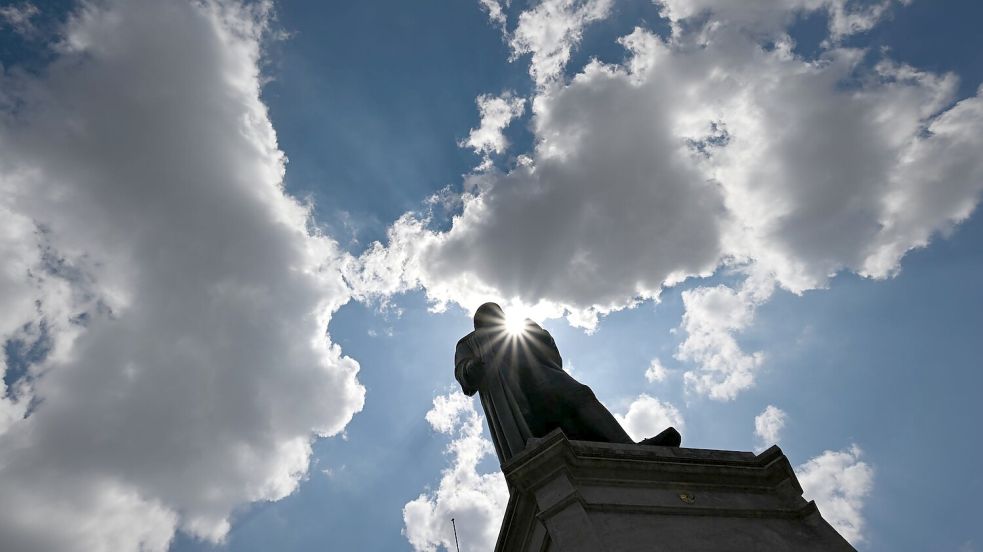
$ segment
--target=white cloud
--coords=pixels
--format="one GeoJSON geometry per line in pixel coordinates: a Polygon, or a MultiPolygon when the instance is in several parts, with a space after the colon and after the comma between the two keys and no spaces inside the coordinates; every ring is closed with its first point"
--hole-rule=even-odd
{"type": "Polygon", "coordinates": [[[776,444],[780,441],[780,434],[785,425],[786,419],[786,413],[780,409],[772,405],[768,405],[762,413],[756,416],[754,421],[755,429],[755,434],[762,443],[761,449],[776,444]]]}
{"type": "Polygon", "coordinates": [[[665,381],[668,376],[668,371],[662,364],[658,358],[653,358],[650,363],[650,364],[645,373],[645,377],[648,382],[652,383],[665,381]]]}
{"type": "Polygon", "coordinates": [[[0,21],[15,32],[22,35],[30,35],[36,31],[32,20],[40,13],[39,9],[33,4],[29,2],[24,2],[20,4],[11,4],[0,7],[0,21]]]}
{"type": "Polygon", "coordinates": [[[509,91],[500,96],[480,95],[476,101],[480,112],[481,120],[479,128],[472,129],[467,139],[460,143],[462,147],[471,147],[476,153],[484,155],[486,162],[491,154],[503,154],[509,145],[503,131],[513,120],[521,115],[524,110],[525,102],[523,98],[516,97],[509,91]]]}
{"type": "Polygon", "coordinates": [[[364,391],[355,378],[359,366],[330,342],[325,331],[332,312],[349,300],[334,242],[310,232],[309,209],[282,192],[284,160],[260,96],[259,47],[270,18],[268,3],[162,2],[148,0],[86,3],[68,20],[54,60],[39,76],[1,75],[0,156],[0,340],[49,338],[52,349],[0,401],[0,533],[11,550],[163,551],[178,528],[205,540],[220,541],[228,530],[230,513],[249,502],[278,499],[292,492],[308,470],[313,436],[338,434],[362,405],[364,391]]]}
{"type": "Polygon", "coordinates": [[[908,4],[912,0],[882,0],[878,2],[869,3],[865,5],[847,0],[827,0],[825,4],[829,14],[829,30],[832,39],[838,39],[869,30],[875,26],[889,11],[896,4],[908,4]]]}
{"type": "Polygon", "coordinates": [[[864,530],[865,521],[862,514],[864,502],[873,487],[873,469],[860,459],[862,452],[855,444],[848,449],[841,451],[827,451],[797,467],[796,472],[807,499],[815,500],[824,518],[845,538],[856,546],[865,541],[864,530]]]}
{"type": "Polygon", "coordinates": [[[639,441],[656,435],[671,425],[682,433],[684,428],[684,420],[678,409],[670,403],[663,401],[643,393],[638,396],[629,406],[626,415],[614,414],[615,417],[632,439],[639,441]]]}
{"type": "Polygon", "coordinates": [[[432,552],[443,546],[447,550],[455,550],[454,534],[450,519],[456,520],[458,534],[464,550],[491,550],[495,544],[508,500],[508,490],[501,472],[482,474],[477,473],[477,465],[484,457],[494,454],[493,444],[482,436],[482,418],[474,408],[472,399],[458,392],[434,398],[434,405],[425,418],[436,431],[452,437],[446,453],[452,455],[451,466],[444,470],[437,491],[424,493],[405,505],[403,512],[405,534],[414,550],[432,552]]]}
{"type": "MultiPolygon", "coordinates": [[[[608,12],[603,3],[544,2],[519,17],[544,37],[536,47],[512,45],[518,53],[535,50],[530,66],[541,85],[531,103],[535,147],[507,171],[489,170],[466,177],[460,212],[446,232],[431,229],[426,215],[408,213],[393,224],[386,247],[378,243],[351,265],[348,276],[363,298],[423,287],[437,310],[455,302],[470,310],[489,298],[525,307],[540,318],[565,316],[572,324],[593,329],[600,315],[658,298],[662,288],[724,269],[738,269],[756,280],[733,288],[702,288],[688,292],[688,311],[681,328],[689,334],[677,356],[696,365],[686,378],[690,389],[723,400],[751,386],[764,356],[743,352],[736,338],[776,286],[797,293],[826,286],[832,275],[849,270],[876,279],[895,275],[905,254],[966,220],[978,203],[983,183],[983,101],[980,95],[956,101],[957,77],[921,71],[877,54],[828,43],[817,60],[795,57],[789,37],[773,33],[766,47],[739,10],[708,0],[690,7],[712,8],[715,15],[701,26],[695,18],[666,39],[640,28],[621,40],[629,55],[623,64],[591,63],[571,79],[557,79],[583,24],[608,12]],[[711,308],[719,300],[736,312],[711,308]],[[561,31],[544,31],[554,20],[561,31]],[[865,59],[881,59],[873,68],[865,59]]],[[[837,10],[842,2],[759,0],[746,10],[778,10],[777,30],[798,10],[837,10]]],[[[843,23],[848,30],[874,24],[881,11],[857,23],[843,23]]],[[[691,10],[687,2],[668,2],[667,10],[691,10]]]]}
{"type": "Polygon", "coordinates": [[[583,30],[589,23],[606,18],[611,11],[612,0],[542,0],[533,8],[520,14],[517,26],[511,38],[511,44],[514,58],[526,54],[531,54],[530,74],[536,83],[541,87],[553,84],[561,76],[570,56],[572,49],[578,45],[582,37],[583,30]]]}
{"type": "Polygon", "coordinates": [[[504,32],[506,28],[507,18],[505,11],[505,8],[509,6],[511,0],[505,0],[504,3],[497,0],[479,0],[480,6],[488,13],[489,19],[494,25],[498,27],[504,32]]]}
{"type": "MultiPolygon", "coordinates": [[[[53,309],[48,303],[62,304],[64,300],[65,287],[60,279],[43,277],[44,269],[44,238],[30,219],[0,204],[0,246],[0,258],[4,259],[0,272],[0,333],[0,340],[34,344],[43,338],[40,322],[36,322],[39,307],[35,302],[41,294],[50,298],[44,306],[53,309]]],[[[30,387],[27,378],[18,379],[8,388],[3,379],[9,369],[6,354],[0,354],[0,438],[19,420],[24,417],[31,399],[30,387]]],[[[0,191],[6,192],[6,186],[0,185],[0,191]]]]}
{"type": "Polygon", "coordinates": [[[829,17],[828,25],[830,36],[834,40],[871,29],[882,18],[895,3],[907,3],[911,0],[884,0],[863,4],[849,0],[745,0],[739,3],[726,0],[661,0],[663,16],[671,20],[677,33],[681,31],[679,22],[699,16],[706,16],[711,24],[733,24],[749,30],[769,34],[780,33],[797,15],[818,10],[825,10],[829,17]]]}
{"type": "Polygon", "coordinates": [[[760,352],[748,354],[741,349],[734,335],[747,327],[753,320],[756,307],[770,297],[774,286],[770,279],[752,275],[747,277],[741,288],[737,292],[726,286],[700,287],[682,292],[682,297],[685,310],[681,326],[688,336],[679,346],[676,357],[680,360],[698,363],[698,369],[684,372],[684,380],[688,388],[717,400],[727,400],[735,398],[739,392],[753,385],[755,373],[764,361],[764,355],[760,352]]]}

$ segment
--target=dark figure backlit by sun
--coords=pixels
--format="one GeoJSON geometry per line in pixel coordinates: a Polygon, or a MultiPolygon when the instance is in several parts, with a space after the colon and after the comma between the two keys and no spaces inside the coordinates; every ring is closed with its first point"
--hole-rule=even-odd
{"type": "MultiPolygon", "coordinates": [[[[560,427],[569,439],[634,444],[633,440],[597,398],[589,387],[577,381],[562,368],[562,360],[554,339],[546,329],[517,311],[508,314],[496,303],[486,303],[477,310],[474,317],[474,330],[458,342],[455,357],[455,375],[466,395],[479,394],[499,460],[503,463],[524,448],[529,438],[543,436],[560,427]]],[[[679,446],[681,438],[678,432],[671,427],[654,437],[643,440],[640,444],[660,446],[679,446]]]]}

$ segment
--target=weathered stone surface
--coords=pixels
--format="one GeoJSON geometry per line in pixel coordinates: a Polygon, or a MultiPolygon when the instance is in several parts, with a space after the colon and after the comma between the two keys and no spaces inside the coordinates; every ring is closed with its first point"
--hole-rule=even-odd
{"type": "Polygon", "coordinates": [[[528,446],[502,467],[512,493],[495,551],[575,552],[692,551],[851,551],[855,550],[821,516],[813,501],[807,503],[789,462],[777,446],[760,453],[740,452],[571,441],[558,429],[541,439],[531,439],[528,446]]]}

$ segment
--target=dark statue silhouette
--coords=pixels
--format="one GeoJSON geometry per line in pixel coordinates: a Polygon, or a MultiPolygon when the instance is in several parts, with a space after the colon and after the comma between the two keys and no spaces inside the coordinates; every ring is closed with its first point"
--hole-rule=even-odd
{"type": "MultiPolygon", "coordinates": [[[[527,319],[522,332],[512,335],[505,329],[505,313],[496,303],[485,303],[474,314],[474,330],[457,343],[455,358],[455,376],[466,396],[479,395],[500,463],[504,464],[524,448],[529,437],[542,437],[558,427],[572,440],[635,444],[612,415],[598,400],[590,388],[576,380],[562,369],[562,360],[552,336],[538,324],[527,319]]],[[[679,446],[682,437],[671,426],[657,436],[641,441],[641,445],[679,446]]]]}

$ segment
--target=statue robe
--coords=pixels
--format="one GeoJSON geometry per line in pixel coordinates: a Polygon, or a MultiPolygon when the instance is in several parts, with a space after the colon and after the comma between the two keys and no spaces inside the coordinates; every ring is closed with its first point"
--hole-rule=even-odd
{"type": "Polygon", "coordinates": [[[568,438],[586,440],[605,440],[579,422],[576,414],[583,405],[595,403],[602,408],[589,387],[578,382],[562,369],[562,360],[552,336],[539,325],[527,319],[525,332],[519,337],[509,336],[499,328],[479,328],[458,341],[455,357],[455,376],[465,394],[471,396],[478,392],[499,460],[502,465],[524,448],[529,437],[542,437],[559,426],[563,429],[568,438]]]}

